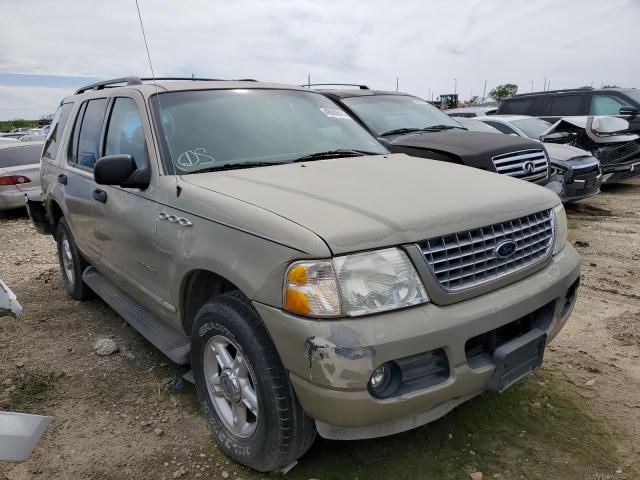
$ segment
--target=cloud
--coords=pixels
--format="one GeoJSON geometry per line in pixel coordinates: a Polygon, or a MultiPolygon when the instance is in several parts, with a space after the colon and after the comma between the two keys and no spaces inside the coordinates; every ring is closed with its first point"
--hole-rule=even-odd
{"type": "MultiPolygon", "coordinates": [[[[193,0],[139,0],[156,75],[204,75],[215,78],[249,78],[302,84],[310,73],[313,81],[363,83],[386,89],[395,88],[396,77],[400,78],[400,89],[424,96],[452,91],[454,77],[463,96],[480,93],[485,79],[489,89],[499,83],[514,82],[523,90],[542,87],[544,77],[551,78],[552,87],[572,87],[601,82],[632,86],[640,76],[640,63],[632,61],[640,46],[640,37],[635,33],[640,5],[636,0],[574,0],[560,3],[554,0],[434,1],[406,0],[392,4],[381,0],[363,2],[330,0],[245,0],[241,1],[193,0]]],[[[31,0],[27,2],[12,2],[11,8],[3,8],[0,20],[0,73],[101,77],[150,74],[134,0],[112,0],[105,2],[66,0],[31,0]]]]}

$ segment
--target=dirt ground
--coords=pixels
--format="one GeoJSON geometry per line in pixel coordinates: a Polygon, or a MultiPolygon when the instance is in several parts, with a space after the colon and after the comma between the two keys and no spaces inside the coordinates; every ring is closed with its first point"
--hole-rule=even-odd
{"type": "Polygon", "coordinates": [[[609,187],[602,194],[568,208],[571,240],[582,255],[582,284],[577,305],[566,328],[549,347],[542,370],[501,395],[484,393],[433,424],[389,438],[345,443],[320,440],[289,474],[259,475],[236,465],[218,450],[199,411],[193,386],[174,382],[186,370],[173,365],[98,299],[79,304],[65,296],[52,238],[35,234],[23,212],[0,219],[0,277],[12,287],[26,311],[21,319],[0,319],[0,409],[45,414],[55,417],[30,459],[21,463],[0,463],[0,479],[124,479],[223,478],[356,479],[385,478],[466,479],[474,471],[483,471],[485,479],[640,479],[640,182],[609,187]],[[110,356],[96,356],[92,346],[98,337],[111,337],[121,350],[110,356]]]}

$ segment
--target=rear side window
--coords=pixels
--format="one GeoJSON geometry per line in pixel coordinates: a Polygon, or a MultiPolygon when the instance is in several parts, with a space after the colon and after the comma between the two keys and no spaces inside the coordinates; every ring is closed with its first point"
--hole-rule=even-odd
{"type": "Polygon", "coordinates": [[[51,159],[55,159],[64,130],[73,104],[68,103],[60,106],[54,116],[49,133],[46,139],[42,156],[51,159]]]}
{"type": "Polygon", "coordinates": [[[71,151],[71,162],[88,169],[92,170],[99,156],[100,150],[100,137],[107,103],[107,99],[97,99],[88,101],[80,111],[76,123],[76,127],[74,131],[73,145],[71,151]]]}
{"type": "Polygon", "coordinates": [[[533,105],[537,99],[534,98],[525,98],[519,99],[509,100],[503,103],[500,109],[499,114],[526,114],[533,105]]]}
{"type": "Polygon", "coordinates": [[[0,168],[7,167],[14,167],[26,165],[39,164],[42,151],[42,143],[34,145],[28,145],[5,148],[0,148],[0,168]]]}
{"type": "Polygon", "coordinates": [[[619,109],[627,104],[621,99],[615,96],[609,95],[599,95],[597,94],[592,96],[590,106],[590,115],[619,115],[619,109]]]}
{"type": "Polygon", "coordinates": [[[147,155],[147,151],[144,132],[142,124],[142,119],[136,102],[130,98],[121,97],[115,99],[114,105],[110,116],[106,138],[105,151],[105,155],[124,154],[128,154],[132,156],[138,168],[142,166],[146,163],[147,155]]]}
{"type": "Polygon", "coordinates": [[[552,116],[565,116],[580,115],[580,107],[581,95],[562,95],[558,96],[552,97],[547,106],[545,114],[552,116]]]}

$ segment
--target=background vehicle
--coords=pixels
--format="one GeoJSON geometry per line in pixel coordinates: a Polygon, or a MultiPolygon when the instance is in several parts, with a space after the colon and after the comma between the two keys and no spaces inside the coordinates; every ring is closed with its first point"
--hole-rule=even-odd
{"type": "Polygon", "coordinates": [[[317,90],[332,100],[365,127],[391,151],[429,159],[457,163],[543,184],[547,182],[549,173],[547,153],[541,144],[524,138],[491,135],[468,131],[458,122],[420,98],[402,93],[371,90],[362,85],[359,89],[317,90]]]}
{"type": "Polygon", "coordinates": [[[631,131],[640,133],[640,90],[629,88],[611,88],[595,89],[588,86],[576,89],[554,90],[514,95],[502,101],[497,110],[497,114],[509,114],[537,116],[553,123],[563,117],[597,115],[618,116],[627,120],[631,131]]]}
{"type": "Polygon", "coordinates": [[[42,142],[35,142],[27,143],[17,142],[13,144],[0,144],[0,211],[24,207],[26,194],[30,199],[37,201],[41,199],[40,160],[43,144],[42,142]]]}
{"type": "Polygon", "coordinates": [[[578,253],[567,243],[566,217],[556,195],[533,184],[444,162],[433,162],[389,152],[346,113],[323,95],[296,87],[245,81],[167,81],[160,88],[134,77],[86,86],[61,102],[42,155],[44,203],[28,202],[30,215],[38,231],[55,233],[66,292],[75,299],[85,299],[94,291],[175,363],[191,363],[198,397],[220,447],[235,460],[263,472],[287,466],[311,447],[317,431],[325,438],[350,439],[390,435],[434,420],[465,400],[487,389],[502,391],[540,366],[546,345],[564,325],[575,303],[579,279],[578,253]]]}
{"type": "Polygon", "coordinates": [[[466,107],[460,108],[453,108],[445,110],[445,113],[452,117],[459,118],[470,118],[489,115],[496,113],[498,107],[495,105],[491,106],[466,107]]]}
{"type": "Polygon", "coordinates": [[[14,144],[19,141],[18,140],[14,138],[8,137],[0,137],[0,145],[14,144]]]}
{"type": "MultiPolygon", "coordinates": [[[[599,160],[588,151],[568,145],[550,142],[545,144],[550,157],[551,167],[550,181],[546,186],[556,192],[564,202],[587,198],[596,194],[600,191],[603,175],[599,160]]],[[[502,133],[545,141],[545,134],[551,127],[550,123],[536,117],[514,115],[510,116],[497,114],[489,117],[477,117],[478,121],[494,128],[502,133]]]]}

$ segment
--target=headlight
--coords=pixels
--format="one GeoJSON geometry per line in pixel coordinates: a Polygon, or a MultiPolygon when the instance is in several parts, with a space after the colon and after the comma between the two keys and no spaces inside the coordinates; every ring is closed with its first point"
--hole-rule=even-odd
{"type": "Polygon", "coordinates": [[[287,270],[284,297],[284,308],[291,312],[313,317],[355,316],[375,313],[415,305],[429,300],[421,280],[405,253],[397,248],[381,250],[337,257],[330,261],[306,261],[293,263],[287,270]]]}
{"type": "Polygon", "coordinates": [[[567,230],[568,232],[567,220],[565,210],[562,204],[560,204],[553,209],[554,222],[555,240],[553,254],[554,255],[558,254],[564,247],[567,241],[567,230]]]}

